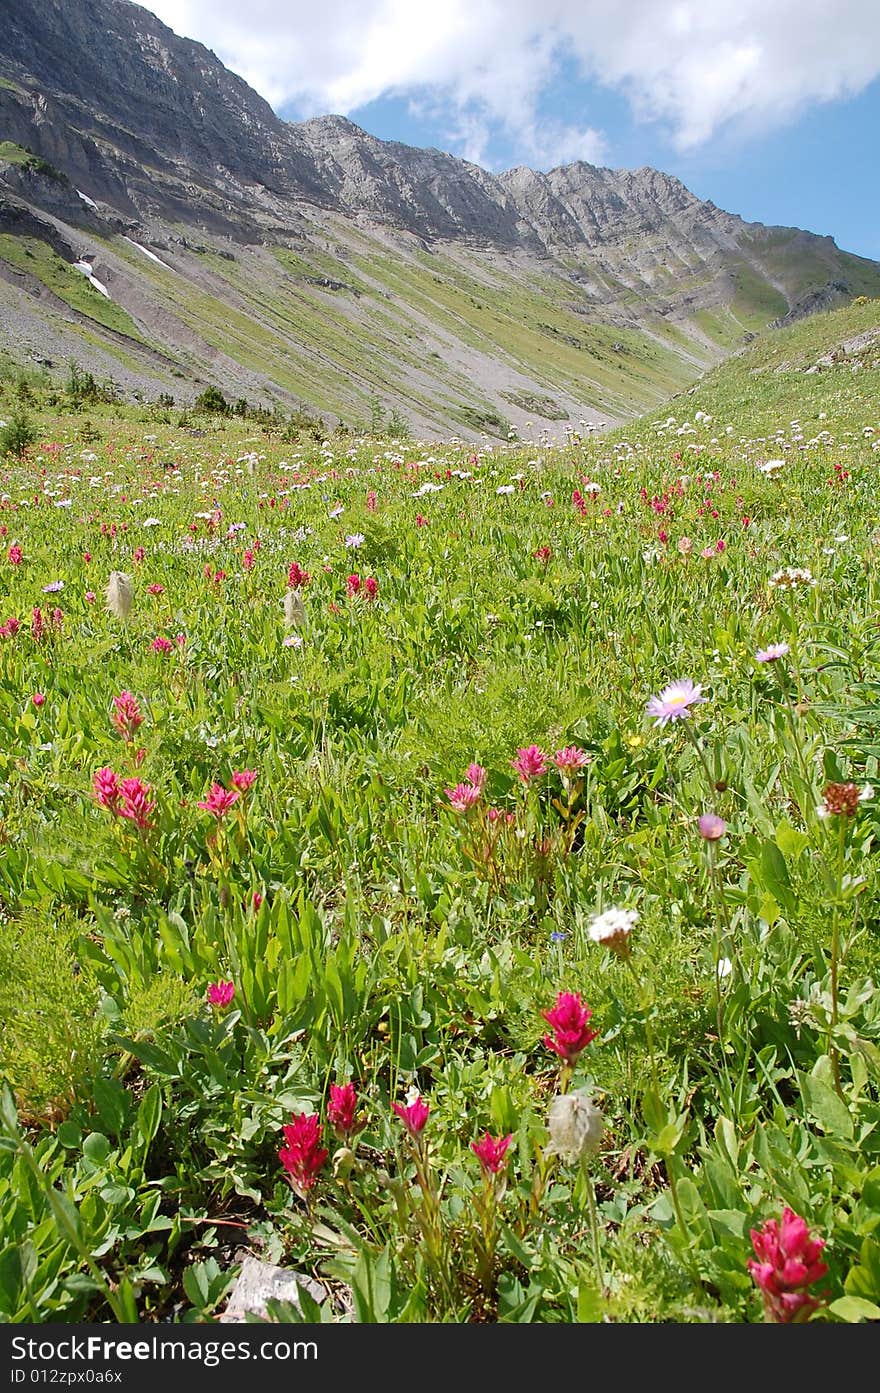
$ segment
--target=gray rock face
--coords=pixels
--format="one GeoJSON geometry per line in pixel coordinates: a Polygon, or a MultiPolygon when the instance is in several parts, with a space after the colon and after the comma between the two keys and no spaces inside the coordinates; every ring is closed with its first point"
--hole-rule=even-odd
{"type": "MultiPolygon", "coordinates": [[[[288,123],[203,45],[178,37],[147,10],[126,0],[0,0],[0,134],[49,164],[48,173],[15,158],[0,164],[0,229],[49,244],[64,261],[100,253],[113,296],[181,380],[205,373],[232,393],[289,400],[302,374],[331,411],[359,414],[376,389],[378,341],[383,401],[433,429],[438,417],[452,430],[471,420],[502,439],[546,405],[551,422],[600,413],[607,421],[660,398],[768,322],[812,312],[856,293],[880,294],[880,265],[841,253],[830,238],[745,222],[696,197],[677,179],[652,169],[614,170],[577,162],[544,173],[517,167],[497,176],[444,152],[378,140],[339,115],[288,123]],[[132,265],[129,243],[168,251],[174,283],[151,280],[145,258],[132,265]],[[258,365],[245,327],[227,335],[227,309],[241,326],[251,320],[264,342],[258,365]],[[326,356],[324,314],[338,318],[337,362],[326,356]],[[437,400],[468,403],[468,411],[444,417],[437,400]],[[273,318],[272,307],[294,287],[298,300],[273,318]],[[235,276],[220,275],[217,260],[241,268],[235,276]],[[315,287],[328,295],[320,306],[310,294],[315,287]],[[624,329],[642,337],[624,344],[624,329]],[[212,321],[202,334],[202,309],[212,321]]],[[[0,264],[7,287],[3,324],[13,324],[25,295],[31,319],[49,302],[19,257],[0,264]]],[[[48,351],[61,354],[55,320],[48,351]]]]}

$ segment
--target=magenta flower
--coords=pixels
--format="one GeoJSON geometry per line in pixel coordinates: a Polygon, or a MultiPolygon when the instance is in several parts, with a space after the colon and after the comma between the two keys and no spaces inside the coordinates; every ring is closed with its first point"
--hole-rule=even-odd
{"type": "Polygon", "coordinates": [[[288,575],[288,587],[294,589],[301,588],[309,584],[311,579],[311,575],[300,567],[298,563],[294,561],[289,568],[288,575]]]}
{"type": "Polygon", "coordinates": [[[319,1118],[316,1114],[308,1115],[304,1113],[299,1115],[294,1114],[292,1123],[282,1127],[286,1146],[279,1150],[279,1158],[296,1193],[303,1199],[307,1199],[309,1191],[315,1186],[320,1171],[328,1158],[329,1151],[321,1146],[322,1130],[319,1118]]]}
{"type": "Polygon", "coordinates": [[[137,778],[123,779],[119,785],[122,801],[117,811],[122,818],[132,821],[140,831],[148,830],[154,825],[148,820],[155,807],[155,802],[150,799],[150,785],[137,778]]]}
{"type": "Polygon", "coordinates": [[[698,828],[700,836],[707,841],[716,841],[724,835],[727,829],[727,825],[721,817],[713,813],[704,813],[698,819],[698,828]]]}
{"type": "Polygon", "coordinates": [[[429,1113],[429,1105],[424,1102],[420,1096],[416,1096],[413,1102],[408,1105],[392,1104],[393,1109],[403,1122],[410,1136],[417,1139],[421,1134],[427,1121],[429,1113]]]}
{"type": "Polygon", "coordinates": [[[151,642],[150,646],[152,650],[158,653],[167,654],[173,650],[173,645],[170,640],[162,636],[157,636],[151,642]]]}
{"type": "Polygon", "coordinates": [[[247,792],[253,785],[256,781],[258,776],[257,771],[246,769],[239,771],[234,771],[231,776],[231,784],[240,792],[247,792]]]}
{"type": "Polygon", "coordinates": [[[790,647],[788,643],[784,642],[768,645],[767,648],[758,650],[755,655],[756,661],[763,663],[768,663],[776,661],[786,655],[790,652],[790,647]]]}
{"type": "Polygon", "coordinates": [[[756,1258],[747,1260],[747,1268],[763,1295],[766,1319],[778,1323],[797,1323],[806,1321],[822,1302],[805,1290],[827,1274],[828,1266],[819,1259],[826,1240],[811,1238],[805,1220],[785,1206],[780,1222],[774,1219],[766,1220],[760,1230],[751,1230],[750,1235],[756,1258]]]}
{"type": "Polygon", "coordinates": [[[486,768],[473,761],[467,768],[464,776],[466,781],[472,785],[479,792],[481,792],[488,776],[486,768]]]}
{"type": "Polygon", "coordinates": [[[219,982],[209,984],[207,991],[207,1000],[212,1006],[224,1007],[228,1006],[234,998],[235,992],[234,982],[221,980],[219,982]]]}
{"type": "Polygon", "coordinates": [[[369,600],[374,600],[378,593],[378,582],[374,577],[370,576],[364,580],[364,590],[369,600]]]}
{"type": "Polygon", "coordinates": [[[544,1045],[558,1055],[566,1064],[573,1065],[580,1053],[598,1035],[598,1031],[592,1029],[587,1025],[592,1015],[591,1009],[583,1004],[578,993],[560,992],[554,1007],[541,1013],[553,1030],[553,1035],[544,1035],[543,1040],[544,1045]]]}
{"type": "Polygon", "coordinates": [[[528,784],[531,780],[545,773],[547,768],[546,758],[542,750],[535,744],[517,749],[517,758],[510,762],[524,784],[528,784]]]}
{"type": "Polygon", "coordinates": [[[579,770],[591,762],[591,756],[577,746],[570,746],[557,751],[553,757],[553,762],[563,776],[570,778],[579,770]]]}
{"type": "Polygon", "coordinates": [[[348,1083],[343,1085],[331,1085],[327,1114],[328,1122],[336,1137],[343,1141],[348,1141],[360,1128],[356,1116],[357,1096],[354,1084],[348,1083]]]}
{"type": "Polygon", "coordinates": [[[39,692],[34,692],[31,699],[34,706],[38,708],[43,706],[45,704],[46,698],[44,694],[39,692]]]}
{"type": "Polygon", "coordinates": [[[497,1175],[507,1165],[506,1154],[514,1134],[509,1134],[502,1138],[492,1138],[488,1131],[481,1140],[471,1143],[471,1149],[478,1158],[485,1173],[491,1175],[497,1175]]]}
{"type": "Polygon", "coordinates": [[[99,805],[106,808],[114,813],[118,811],[118,806],[121,796],[121,792],[118,780],[114,771],[107,767],[103,767],[94,774],[92,783],[94,796],[99,805]]]}
{"type": "Polygon", "coordinates": [[[350,598],[358,594],[361,588],[361,578],[356,572],[348,576],[346,582],[346,588],[348,597],[350,598]]]}
{"type": "Polygon", "coordinates": [[[197,803],[198,807],[211,813],[219,819],[227,813],[240,796],[238,791],[224,788],[221,784],[214,782],[206,799],[197,803]]]}
{"type": "Polygon", "coordinates": [[[466,812],[480,800],[480,790],[471,783],[460,783],[453,789],[445,789],[444,792],[449,800],[452,807],[456,812],[466,812]]]}
{"type": "Polygon", "coordinates": [[[662,726],[670,721],[688,717],[692,714],[690,707],[708,700],[701,695],[702,687],[693,683],[690,679],[682,679],[673,682],[665,687],[659,694],[651,697],[647,705],[647,713],[656,717],[655,726],[662,726]]]}
{"type": "Polygon", "coordinates": [[[112,721],[114,726],[127,742],[132,740],[136,731],[143,722],[143,716],[137,700],[129,691],[125,690],[113,698],[113,708],[112,721]]]}

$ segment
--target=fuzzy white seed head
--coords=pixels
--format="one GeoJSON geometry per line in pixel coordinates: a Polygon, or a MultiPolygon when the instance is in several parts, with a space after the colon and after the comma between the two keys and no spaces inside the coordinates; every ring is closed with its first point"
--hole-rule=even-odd
{"type": "Polygon", "coordinates": [[[134,591],[134,585],[132,577],[128,574],[120,571],[113,571],[110,575],[106,592],[106,599],[108,610],[114,617],[124,621],[128,618],[132,606],[134,591]]]}
{"type": "Polygon", "coordinates": [[[305,619],[305,607],[303,599],[298,590],[289,588],[284,595],[284,614],[285,624],[289,627],[295,627],[303,623],[305,619]]]}
{"type": "Polygon", "coordinates": [[[551,1139],[547,1151],[547,1155],[558,1155],[563,1162],[574,1163],[596,1151],[604,1133],[604,1118],[592,1102],[588,1092],[582,1090],[553,1097],[548,1113],[548,1127],[551,1139]]]}

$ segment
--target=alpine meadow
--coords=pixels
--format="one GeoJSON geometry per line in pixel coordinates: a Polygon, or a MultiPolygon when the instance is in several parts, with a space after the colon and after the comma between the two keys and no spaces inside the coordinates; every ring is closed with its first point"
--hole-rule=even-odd
{"type": "Polygon", "coordinates": [[[212,54],[125,0],[37,0],[0,38],[0,1324],[186,1325],[248,1320],[274,1325],[872,1323],[880,1316],[880,265],[808,232],[743,222],[663,174],[572,165],[494,175],[453,156],[378,140],[340,116],[287,123],[212,54]],[[241,1306],[244,1275],[272,1273],[261,1303],[241,1306]],[[90,49],[84,34],[100,22],[107,45],[90,49]]]}

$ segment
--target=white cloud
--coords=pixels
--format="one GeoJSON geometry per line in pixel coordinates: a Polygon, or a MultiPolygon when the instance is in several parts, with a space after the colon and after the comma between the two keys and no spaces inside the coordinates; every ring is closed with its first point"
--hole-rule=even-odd
{"type": "Polygon", "coordinates": [[[540,119],[540,100],[566,60],[592,79],[624,93],[639,119],[663,124],[681,150],[707,143],[727,123],[740,121],[752,129],[766,129],[790,119],[808,105],[855,94],[880,74],[880,6],[876,0],[645,0],[627,0],[612,7],[602,0],[438,0],[426,9],[410,0],[286,0],[252,0],[243,8],[238,0],[148,0],[148,6],[177,32],[207,44],[276,107],[292,107],[302,116],[331,112],[346,114],[383,95],[403,96],[443,108],[461,154],[483,163],[493,127],[503,126],[526,160],[544,167],[575,158],[601,159],[603,138],[588,122],[560,123],[540,119]]]}

